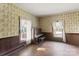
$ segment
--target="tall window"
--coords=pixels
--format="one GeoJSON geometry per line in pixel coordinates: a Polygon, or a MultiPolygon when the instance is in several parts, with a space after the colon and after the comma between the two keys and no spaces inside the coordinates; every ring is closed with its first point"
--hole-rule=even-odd
{"type": "Polygon", "coordinates": [[[63,23],[60,21],[57,21],[53,22],[53,31],[54,37],[62,37],[63,33],[63,23]]]}
{"type": "Polygon", "coordinates": [[[57,21],[59,20],[55,21],[54,21],[52,25],[53,27],[53,35],[54,37],[63,38],[64,42],[65,41],[65,37],[64,28],[64,22],[62,21],[57,21]]]}
{"type": "Polygon", "coordinates": [[[32,25],[30,20],[28,20],[26,21],[27,25],[27,31],[26,29],[27,33],[27,41],[26,39],[27,43],[30,43],[32,38],[32,25]]]}
{"type": "Polygon", "coordinates": [[[28,45],[31,41],[31,21],[29,20],[27,20],[23,18],[21,18],[20,21],[20,40],[22,41],[26,41],[28,45]]]}
{"type": "Polygon", "coordinates": [[[26,41],[27,35],[27,29],[26,20],[24,19],[20,19],[20,41],[26,41]]]}

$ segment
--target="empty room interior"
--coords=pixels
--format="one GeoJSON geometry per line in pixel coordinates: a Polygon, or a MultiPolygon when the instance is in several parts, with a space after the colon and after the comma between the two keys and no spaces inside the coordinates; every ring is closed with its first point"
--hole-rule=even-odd
{"type": "Polygon", "coordinates": [[[79,56],[79,3],[0,3],[0,56],[79,56]]]}

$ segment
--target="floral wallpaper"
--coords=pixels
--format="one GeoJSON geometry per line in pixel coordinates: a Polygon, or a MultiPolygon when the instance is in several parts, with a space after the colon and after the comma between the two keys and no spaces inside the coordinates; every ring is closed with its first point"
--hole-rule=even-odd
{"type": "Polygon", "coordinates": [[[66,33],[79,33],[79,11],[76,11],[72,12],[67,12],[59,14],[48,16],[40,18],[40,28],[42,28],[42,31],[45,32],[52,32],[52,28],[51,24],[52,24],[54,20],[63,20],[64,22],[64,29],[66,33]]]}
{"type": "Polygon", "coordinates": [[[19,35],[19,16],[25,17],[27,21],[28,20],[32,20],[33,24],[33,26],[37,26],[37,18],[32,15],[29,13],[25,11],[13,4],[7,3],[0,3],[0,38],[8,37],[13,36],[19,35]]]}

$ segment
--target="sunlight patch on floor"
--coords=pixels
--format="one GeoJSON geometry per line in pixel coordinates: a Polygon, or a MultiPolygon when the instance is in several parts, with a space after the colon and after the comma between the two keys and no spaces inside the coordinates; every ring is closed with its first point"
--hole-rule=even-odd
{"type": "Polygon", "coordinates": [[[46,51],[46,48],[38,48],[35,50],[40,51],[46,51]]]}

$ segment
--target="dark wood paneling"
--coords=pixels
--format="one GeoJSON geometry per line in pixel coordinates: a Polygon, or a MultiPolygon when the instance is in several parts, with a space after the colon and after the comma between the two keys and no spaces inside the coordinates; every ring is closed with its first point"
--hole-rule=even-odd
{"type": "Polygon", "coordinates": [[[8,51],[13,48],[19,45],[19,36],[13,36],[13,37],[1,38],[0,39],[0,54],[5,53],[7,51],[8,51]]]}
{"type": "Polygon", "coordinates": [[[79,46],[79,33],[66,33],[66,37],[67,43],[72,44],[78,46],[79,46]]]}
{"type": "Polygon", "coordinates": [[[50,32],[43,32],[44,36],[45,34],[46,40],[51,41],[49,40],[54,41],[64,42],[63,41],[63,39],[61,38],[57,38],[52,36],[54,35],[50,32]]]}
{"type": "MultiPolygon", "coordinates": [[[[68,43],[74,45],[79,46],[79,33],[65,33],[66,35],[66,43],[68,43]]],[[[45,34],[46,40],[48,40],[59,41],[63,42],[62,39],[63,38],[54,38],[52,33],[50,32],[43,32],[44,36],[45,34]]]]}
{"type": "Polygon", "coordinates": [[[46,40],[53,40],[53,34],[50,32],[42,32],[46,38],[46,40]]]}

